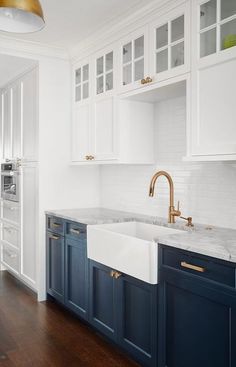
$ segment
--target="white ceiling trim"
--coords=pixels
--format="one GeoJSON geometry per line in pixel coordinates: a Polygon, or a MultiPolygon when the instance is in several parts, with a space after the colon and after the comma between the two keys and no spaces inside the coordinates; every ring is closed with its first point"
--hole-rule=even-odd
{"type": "Polygon", "coordinates": [[[69,60],[69,54],[67,50],[62,48],[57,47],[36,42],[28,41],[10,37],[0,35],[0,53],[4,53],[8,54],[13,52],[16,54],[22,55],[22,53],[27,54],[30,58],[39,57],[48,57],[61,59],[65,60],[69,60]]]}
{"type": "Polygon", "coordinates": [[[154,1],[133,13],[133,14],[126,17],[122,20],[117,22],[112,26],[108,24],[97,32],[86,38],[80,42],[74,47],[69,50],[70,58],[74,64],[89,54],[96,52],[100,48],[99,46],[100,44],[105,45],[113,42],[117,40],[117,34],[119,34],[119,38],[121,38],[127,34],[127,29],[130,33],[131,28],[136,29],[150,22],[153,17],[156,13],[160,14],[167,11],[172,9],[182,3],[186,2],[186,0],[154,0],[154,1]]]}

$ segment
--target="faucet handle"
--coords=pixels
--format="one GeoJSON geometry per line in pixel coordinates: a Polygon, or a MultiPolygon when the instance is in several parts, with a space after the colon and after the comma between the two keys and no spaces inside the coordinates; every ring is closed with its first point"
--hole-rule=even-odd
{"type": "Polygon", "coordinates": [[[178,201],[177,204],[177,210],[174,211],[176,212],[175,216],[181,216],[180,205],[180,201],[178,201]]]}
{"type": "Polygon", "coordinates": [[[186,226],[190,227],[194,227],[194,224],[192,222],[192,217],[186,217],[180,216],[180,218],[187,221],[187,222],[186,226]]]}

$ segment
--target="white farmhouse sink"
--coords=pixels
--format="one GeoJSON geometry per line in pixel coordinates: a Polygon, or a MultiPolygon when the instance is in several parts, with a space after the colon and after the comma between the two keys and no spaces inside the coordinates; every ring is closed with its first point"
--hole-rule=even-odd
{"type": "Polygon", "coordinates": [[[134,221],[130,222],[96,225],[89,225],[87,229],[87,235],[88,257],[93,260],[119,271],[127,274],[151,284],[157,284],[158,252],[158,247],[156,242],[153,241],[163,236],[172,234],[183,233],[183,231],[156,225],[148,224],[134,221]]]}

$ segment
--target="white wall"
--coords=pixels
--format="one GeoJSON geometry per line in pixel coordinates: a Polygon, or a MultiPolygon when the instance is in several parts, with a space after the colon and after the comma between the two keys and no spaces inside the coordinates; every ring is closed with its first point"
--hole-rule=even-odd
{"type": "Polygon", "coordinates": [[[185,98],[178,98],[173,100],[160,102],[156,105],[155,132],[156,162],[159,162],[154,166],[105,166],[101,168],[101,206],[110,208],[167,217],[168,205],[168,186],[164,177],[157,182],[155,198],[148,198],[148,189],[151,177],[158,170],[167,170],[173,177],[175,188],[175,199],[180,201],[182,214],[186,216],[192,216],[194,221],[198,223],[217,225],[236,229],[236,165],[228,163],[186,163],[182,161],[186,149],[185,144],[185,98]]]}

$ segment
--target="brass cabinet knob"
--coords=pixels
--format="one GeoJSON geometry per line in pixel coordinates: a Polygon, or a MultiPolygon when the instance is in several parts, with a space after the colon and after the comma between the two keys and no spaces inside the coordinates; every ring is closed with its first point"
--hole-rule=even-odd
{"type": "Polygon", "coordinates": [[[142,85],[150,83],[153,81],[151,77],[147,76],[149,77],[145,77],[147,78],[141,80],[141,83],[142,85]]]}
{"type": "Polygon", "coordinates": [[[151,83],[152,82],[152,78],[151,77],[147,77],[146,79],[146,83],[151,83]]]}
{"type": "Polygon", "coordinates": [[[92,160],[96,159],[95,158],[94,156],[90,155],[86,155],[85,158],[87,161],[92,160]]]}

